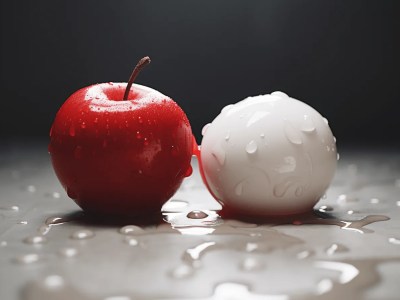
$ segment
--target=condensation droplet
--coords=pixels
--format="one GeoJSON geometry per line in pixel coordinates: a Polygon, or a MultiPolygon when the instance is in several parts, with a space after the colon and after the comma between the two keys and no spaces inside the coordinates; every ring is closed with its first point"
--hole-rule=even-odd
{"type": "Polygon", "coordinates": [[[43,244],[47,242],[47,239],[43,236],[37,235],[39,236],[34,236],[25,238],[23,241],[24,243],[29,244],[33,244],[37,245],[39,244],[43,244]]]}
{"type": "Polygon", "coordinates": [[[69,135],[72,137],[76,136],[75,135],[75,129],[73,125],[71,125],[69,129],[69,135]]]}
{"type": "Polygon", "coordinates": [[[262,132],[260,135],[260,138],[264,138],[265,136],[264,132],[263,134],[262,132]]]}
{"type": "Polygon", "coordinates": [[[15,262],[21,264],[30,264],[38,262],[40,260],[40,256],[37,254],[24,254],[26,255],[19,256],[14,259],[15,262]]]}
{"type": "Polygon", "coordinates": [[[70,247],[65,247],[67,248],[62,248],[58,251],[59,255],[65,258],[72,258],[78,255],[78,250],[74,248],[70,247]]]}
{"type": "Polygon", "coordinates": [[[394,238],[395,237],[391,237],[388,239],[389,243],[396,245],[400,245],[400,239],[394,238]]]}
{"type": "Polygon", "coordinates": [[[202,133],[201,131],[203,137],[206,133],[211,124],[209,123],[207,124],[202,128],[202,133]]]}
{"type": "Polygon", "coordinates": [[[122,234],[127,235],[132,235],[140,233],[144,232],[142,231],[144,230],[140,227],[135,225],[128,225],[123,227],[118,231],[122,234]]]}
{"type": "Polygon", "coordinates": [[[315,125],[313,121],[309,115],[304,115],[303,120],[301,127],[301,131],[305,132],[306,133],[312,133],[316,131],[316,129],[315,125]]]}
{"type": "Polygon", "coordinates": [[[137,131],[136,133],[136,137],[137,139],[141,139],[142,137],[141,133],[139,132],[141,131],[137,131]]]}
{"type": "Polygon", "coordinates": [[[248,154],[252,154],[256,153],[258,147],[256,142],[253,140],[251,140],[246,146],[245,150],[248,154]]]}
{"type": "Polygon", "coordinates": [[[84,122],[81,123],[81,128],[84,129],[86,128],[86,123],[84,122]]]}
{"type": "Polygon", "coordinates": [[[79,230],[74,232],[70,237],[72,239],[82,240],[87,239],[93,238],[95,235],[93,231],[84,229],[83,230],[79,230]]]}
{"type": "Polygon", "coordinates": [[[141,116],[138,117],[138,121],[141,125],[143,122],[143,120],[141,116]]]}
{"type": "Polygon", "coordinates": [[[203,219],[209,217],[207,216],[209,215],[204,212],[199,210],[195,210],[193,211],[192,211],[187,214],[187,218],[194,219],[203,219]]]}
{"type": "Polygon", "coordinates": [[[298,145],[302,144],[302,138],[299,132],[287,121],[285,123],[284,130],[286,138],[293,144],[298,145]]]}
{"type": "Polygon", "coordinates": [[[36,192],[36,187],[34,185],[30,185],[27,187],[27,191],[32,193],[36,192]]]}
{"type": "Polygon", "coordinates": [[[98,121],[98,117],[96,117],[93,122],[97,124],[99,120],[98,121]]]}

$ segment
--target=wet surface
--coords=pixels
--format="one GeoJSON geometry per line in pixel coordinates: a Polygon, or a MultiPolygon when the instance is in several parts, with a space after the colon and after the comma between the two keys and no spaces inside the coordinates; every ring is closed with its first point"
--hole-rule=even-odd
{"type": "MultiPolygon", "coordinates": [[[[200,299],[204,300],[247,299],[396,299],[400,290],[395,279],[400,273],[400,154],[393,152],[362,152],[342,151],[338,170],[333,184],[311,213],[281,218],[234,218],[220,211],[220,205],[213,200],[201,182],[195,159],[193,175],[185,180],[180,190],[163,208],[163,213],[139,219],[112,219],[87,215],[80,210],[61,188],[50,166],[45,146],[20,147],[16,146],[1,151],[0,165],[0,299],[86,299],[119,300],[142,299],[200,299]]],[[[306,130],[313,129],[310,123],[306,130]]]]}

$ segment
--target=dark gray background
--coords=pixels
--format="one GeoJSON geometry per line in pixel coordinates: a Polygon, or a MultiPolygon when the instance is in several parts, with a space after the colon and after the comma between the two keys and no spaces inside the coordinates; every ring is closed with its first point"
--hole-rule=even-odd
{"type": "Polygon", "coordinates": [[[212,120],[226,104],[237,102],[245,97],[280,90],[313,106],[328,118],[340,145],[399,145],[399,70],[400,6],[398,1],[293,1],[188,1],[136,1],[130,0],[108,1],[14,1],[1,1],[1,82],[0,135],[4,138],[47,136],[55,114],[67,97],[77,89],[97,82],[126,81],[138,59],[149,54],[153,62],[138,78],[138,83],[150,86],[173,98],[186,111],[199,142],[201,127],[212,120]]]}

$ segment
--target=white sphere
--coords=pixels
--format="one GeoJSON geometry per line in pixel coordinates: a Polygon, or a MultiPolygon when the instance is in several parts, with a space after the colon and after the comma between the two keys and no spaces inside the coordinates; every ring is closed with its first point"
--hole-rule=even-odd
{"type": "Polygon", "coordinates": [[[270,94],[247,98],[233,105],[226,106],[211,124],[207,124],[203,129],[203,139],[201,145],[201,159],[205,180],[211,193],[224,207],[245,215],[283,215],[301,213],[310,210],[324,194],[334,175],[337,163],[337,156],[335,139],[326,120],[312,107],[281,92],[275,92],[270,94]]]}

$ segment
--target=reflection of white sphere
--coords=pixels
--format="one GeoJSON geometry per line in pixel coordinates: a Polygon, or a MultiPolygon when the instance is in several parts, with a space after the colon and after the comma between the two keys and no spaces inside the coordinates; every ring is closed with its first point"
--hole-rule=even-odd
{"type": "Polygon", "coordinates": [[[310,106],[281,92],[275,92],[271,94],[247,98],[233,105],[226,106],[211,124],[206,125],[203,130],[203,138],[201,146],[201,160],[206,182],[211,192],[224,207],[246,215],[276,215],[300,213],[310,210],[324,194],[334,175],[337,162],[337,155],[335,141],[326,119],[310,106]]]}

